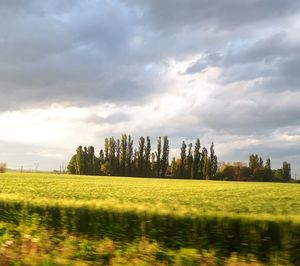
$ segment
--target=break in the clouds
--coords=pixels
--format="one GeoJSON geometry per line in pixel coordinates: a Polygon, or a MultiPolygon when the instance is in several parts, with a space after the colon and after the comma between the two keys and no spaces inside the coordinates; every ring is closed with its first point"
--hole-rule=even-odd
{"type": "Polygon", "coordinates": [[[300,156],[300,135],[300,36],[300,2],[292,0],[232,0],[220,1],[194,0],[182,1],[160,0],[44,1],[7,1],[0,1],[0,93],[1,97],[0,114],[0,159],[15,168],[24,165],[32,169],[37,161],[42,169],[53,169],[66,162],[78,144],[92,144],[99,148],[102,144],[104,137],[128,132],[137,138],[141,135],[150,135],[154,140],[157,135],[169,135],[174,153],[182,140],[192,141],[199,136],[205,145],[214,140],[221,160],[246,160],[250,152],[258,152],[264,156],[270,156],[278,167],[282,160],[290,160],[296,171],[300,156]]]}

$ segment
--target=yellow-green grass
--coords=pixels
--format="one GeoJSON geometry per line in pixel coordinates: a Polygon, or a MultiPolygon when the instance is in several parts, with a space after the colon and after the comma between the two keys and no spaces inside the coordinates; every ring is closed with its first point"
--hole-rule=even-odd
{"type": "Polygon", "coordinates": [[[0,175],[0,201],[25,201],[32,204],[74,206],[86,206],[90,208],[100,208],[120,210],[133,210],[139,212],[155,212],[164,214],[196,216],[200,215],[241,216],[271,220],[276,219],[300,222],[300,185],[296,184],[278,183],[237,182],[185,180],[146,178],[74,176],[69,175],[5,173],[0,175]]]}
{"type": "Polygon", "coordinates": [[[23,224],[33,224],[39,228],[43,227],[96,236],[108,237],[114,241],[129,242],[144,238],[155,241],[166,247],[175,248],[195,248],[199,250],[214,249],[218,257],[225,258],[234,252],[242,256],[253,254],[259,261],[268,262],[274,256],[285,256],[287,262],[300,261],[300,184],[228,182],[147,178],[109,177],[75,176],[70,175],[5,173],[0,175],[0,220],[18,225],[23,224]]]}

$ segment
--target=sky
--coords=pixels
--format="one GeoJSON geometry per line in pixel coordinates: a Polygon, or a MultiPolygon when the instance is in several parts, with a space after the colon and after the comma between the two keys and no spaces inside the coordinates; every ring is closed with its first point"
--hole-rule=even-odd
{"type": "Polygon", "coordinates": [[[199,136],[202,145],[208,146],[213,141],[220,161],[247,161],[250,153],[257,153],[264,158],[271,157],[273,168],[280,168],[284,159],[292,164],[292,174],[300,174],[300,1],[290,0],[184,0],[100,0],[54,0],[48,1],[30,0],[26,1],[2,0],[0,5],[0,161],[6,162],[10,168],[18,169],[22,166],[27,169],[52,170],[66,164],[78,145],[94,145],[98,153],[103,146],[104,137],[118,137],[123,133],[131,134],[136,141],[141,136],[150,136],[154,145],[158,136],[169,136],[172,156],[177,154],[182,141],[193,142],[199,136]]]}

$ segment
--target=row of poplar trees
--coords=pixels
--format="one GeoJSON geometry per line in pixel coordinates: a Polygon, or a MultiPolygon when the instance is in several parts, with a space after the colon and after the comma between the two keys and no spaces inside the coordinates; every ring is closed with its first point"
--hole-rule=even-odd
{"type": "Polygon", "coordinates": [[[169,160],[169,141],[167,136],[157,138],[156,152],[151,150],[151,141],[148,136],[139,138],[138,147],[133,147],[133,140],[130,135],[123,134],[120,139],[115,139],[114,137],[106,138],[104,144],[104,149],[100,150],[99,156],[95,156],[95,150],[93,146],[85,147],[79,146],[72,157],[68,166],[68,170],[71,174],[86,175],[101,175],[124,176],[159,177],[171,176],[181,178],[209,179],[215,175],[217,171],[217,156],[215,155],[213,142],[210,148],[210,155],[204,146],[201,151],[200,139],[197,139],[193,148],[192,142],[188,145],[183,141],[181,149],[180,158],[177,159],[174,157],[170,165],[169,160]]]}

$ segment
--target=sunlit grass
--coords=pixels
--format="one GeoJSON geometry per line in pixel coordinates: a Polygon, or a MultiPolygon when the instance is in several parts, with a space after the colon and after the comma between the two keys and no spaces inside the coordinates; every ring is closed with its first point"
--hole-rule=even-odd
{"type": "Polygon", "coordinates": [[[167,213],[175,215],[199,215],[208,214],[233,216],[233,215],[272,219],[290,219],[298,222],[300,218],[300,185],[296,184],[270,183],[206,181],[144,178],[110,177],[98,177],[45,174],[6,173],[0,175],[0,200],[15,201],[26,201],[35,204],[74,206],[88,206],[92,208],[112,208],[120,210],[130,210],[167,213]]]}

